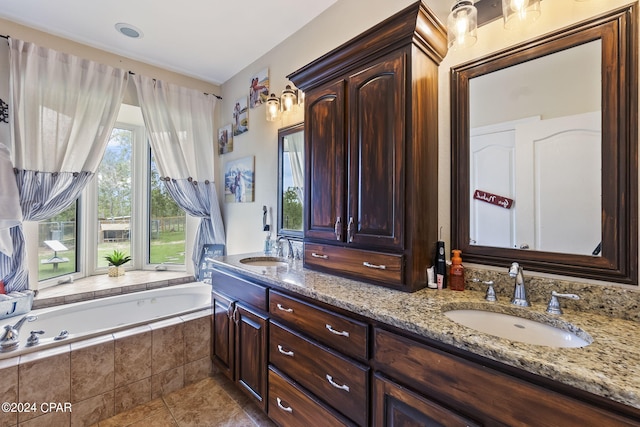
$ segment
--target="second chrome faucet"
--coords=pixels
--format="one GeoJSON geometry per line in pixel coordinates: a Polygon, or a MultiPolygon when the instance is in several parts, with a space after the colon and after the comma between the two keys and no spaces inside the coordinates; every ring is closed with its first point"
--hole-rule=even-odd
{"type": "Polygon", "coordinates": [[[526,292],[522,268],[517,262],[513,262],[509,270],[510,277],[515,278],[514,291],[513,297],[511,301],[512,304],[523,307],[529,307],[530,305],[526,292]]]}

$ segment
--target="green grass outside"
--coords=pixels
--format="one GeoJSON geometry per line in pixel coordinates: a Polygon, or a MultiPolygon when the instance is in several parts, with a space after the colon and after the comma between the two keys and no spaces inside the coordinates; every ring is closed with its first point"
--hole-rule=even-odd
{"type": "MultiPolygon", "coordinates": [[[[159,233],[158,237],[151,240],[150,261],[151,264],[159,264],[164,262],[170,264],[184,265],[185,261],[185,235],[184,231],[169,232],[159,233]]],[[[60,252],[57,255],[62,258],[68,258],[69,262],[59,264],[56,271],[52,264],[42,264],[40,260],[48,259],[53,255],[50,250],[42,249],[39,254],[39,280],[44,280],[76,272],[75,251],[72,250],[60,252]]],[[[115,249],[121,250],[128,254],[130,250],[130,244],[127,240],[123,242],[112,242],[100,243],[98,246],[98,266],[102,267],[106,267],[108,262],[103,258],[115,249]]]]}

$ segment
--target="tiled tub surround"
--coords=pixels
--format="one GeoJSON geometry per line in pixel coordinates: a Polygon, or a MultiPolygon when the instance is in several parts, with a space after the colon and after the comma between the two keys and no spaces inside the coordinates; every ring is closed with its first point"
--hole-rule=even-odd
{"type": "Polygon", "coordinates": [[[49,349],[0,360],[0,402],[35,403],[36,412],[0,413],[0,426],[15,426],[19,423],[25,426],[87,426],[191,384],[208,376],[211,372],[210,349],[211,324],[210,319],[211,310],[202,310],[180,316],[49,349]],[[71,403],[71,411],[49,412],[43,413],[40,406],[42,402],[71,403]]]}
{"type": "Polygon", "coordinates": [[[40,290],[37,294],[33,304],[33,310],[60,305],[142,291],[189,283],[194,281],[194,277],[184,272],[134,270],[128,271],[125,275],[117,277],[109,277],[105,274],[83,278],[73,282],[47,288],[40,290]]]}
{"type": "MultiPolygon", "coordinates": [[[[35,317],[34,321],[24,323],[20,332],[20,344],[18,348],[6,353],[0,353],[0,359],[11,357],[25,353],[47,349],[58,345],[102,335],[195,311],[209,308],[211,301],[211,286],[201,282],[192,283],[160,288],[69,304],[30,311],[27,315],[35,317]],[[28,346],[29,331],[43,331],[36,346],[28,346]],[[67,335],[63,340],[55,340],[63,331],[67,335]]],[[[16,323],[23,315],[1,320],[0,325],[16,323]]]]}
{"type": "Polygon", "coordinates": [[[217,258],[216,263],[223,268],[256,278],[270,285],[288,290],[350,311],[380,322],[507,364],[636,408],[640,408],[640,328],[637,308],[640,303],[640,292],[614,286],[588,285],[557,281],[541,284],[525,277],[532,304],[530,308],[515,307],[509,303],[513,290],[513,281],[506,273],[484,272],[466,268],[465,276],[468,286],[472,277],[496,280],[497,303],[491,303],[484,301],[484,289],[459,292],[448,290],[439,291],[424,289],[411,294],[304,269],[301,261],[293,261],[282,267],[257,267],[239,263],[240,259],[258,254],[244,254],[217,258]],[[581,348],[553,348],[510,341],[469,329],[448,319],[442,312],[455,307],[484,307],[490,310],[509,313],[514,311],[522,316],[541,319],[553,324],[568,322],[585,331],[594,340],[589,346],[581,348]],[[576,292],[583,298],[578,301],[561,301],[565,313],[558,318],[544,313],[551,290],[576,292]]]}

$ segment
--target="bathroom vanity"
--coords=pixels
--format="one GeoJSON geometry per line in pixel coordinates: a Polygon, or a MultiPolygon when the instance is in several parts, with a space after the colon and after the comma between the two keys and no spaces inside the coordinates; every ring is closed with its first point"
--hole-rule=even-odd
{"type": "Polygon", "coordinates": [[[514,307],[501,294],[497,303],[486,302],[482,291],[453,292],[424,289],[411,294],[305,269],[300,261],[293,260],[275,267],[240,263],[247,255],[221,257],[215,263],[214,281],[213,350],[214,363],[224,371],[280,425],[312,425],[314,420],[326,420],[326,425],[400,425],[408,421],[422,425],[436,421],[444,425],[602,426],[640,425],[640,353],[633,344],[640,339],[640,326],[635,322],[608,317],[600,314],[567,310],[560,318],[545,314],[546,304],[533,301],[530,308],[514,307]],[[509,312],[547,320],[551,323],[568,323],[588,334],[592,342],[583,348],[557,348],[521,343],[478,332],[449,320],[443,313],[454,308],[470,308],[509,312]],[[235,360],[235,369],[228,371],[228,360],[235,360]]]}

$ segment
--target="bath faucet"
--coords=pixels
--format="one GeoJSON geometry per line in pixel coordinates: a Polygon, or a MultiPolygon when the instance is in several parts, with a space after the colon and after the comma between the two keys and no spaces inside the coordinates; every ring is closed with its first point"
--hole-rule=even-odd
{"type": "Polygon", "coordinates": [[[530,305],[529,301],[527,297],[526,292],[523,274],[523,270],[517,262],[513,262],[509,270],[510,277],[515,278],[514,292],[513,297],[511,301],[512,304],[523,307],[529,307],[530,305]]]}
{"type": "Polygon", "coordinates": [[[37,316],[32,316],[26,315],[19,320],[15,325],[5,325],[5,330],[4,334],[0,338],[0,352],[5,352],[10,351],[18,347],[19,343],[19,331],[25,321],[31,322],[37,319],[37,316]]]}
{"type": "Polygon", "coordinates": [[[292,259],[294,259],[294,251],[292,243],[290,239],[287,239],[288,247],[288,251],[287,258],[292,259]]]}
{"type": "Polygon", "coordinates": [[[294,251],[293,246],[291,240],[283,236],[279,236],[276,244],[277,248],[276,257],[284,257],[282,240],[286,240],[288,244],[288,251],[287,258],[292,259],[294,259],[294,251]]]}
{"type": "Polygon", "coordinates": [[[283,247],[282,240],[284,240],[286,238],[282,236],[279,236],[276,241],[276,256],[281,258],[284,256],[283,253],[283,247]]]}

